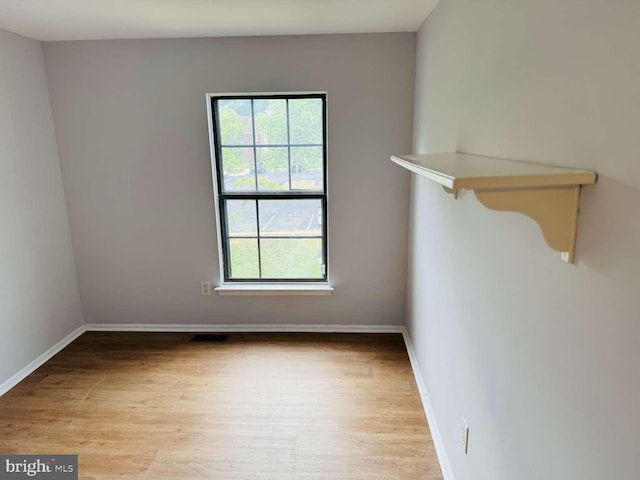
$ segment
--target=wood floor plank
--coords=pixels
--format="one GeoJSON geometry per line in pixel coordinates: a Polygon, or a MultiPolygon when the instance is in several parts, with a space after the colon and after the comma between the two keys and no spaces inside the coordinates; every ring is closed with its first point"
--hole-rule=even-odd
{"type": "Polygon", "coordinates": [[[262,480],[442,480],[437,459],[402,337],[394,334],[233,334],[222,343],[189,343],[190,333],[127,333],[105,332],[84,334],[0,399],[0,452],[18,454],[66,453],[79,455],[80,478],[86,480],[183,479],[262,480]]]}

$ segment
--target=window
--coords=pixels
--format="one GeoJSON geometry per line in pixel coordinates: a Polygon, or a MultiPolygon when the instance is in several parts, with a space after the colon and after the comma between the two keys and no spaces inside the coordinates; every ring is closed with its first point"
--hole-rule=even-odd
{"type": "Polygon", "coordinates": [[[222,272],[225,282],[325,282],[327,278],[327,193],[326,94],[307,94],[245,95],[210,95],[213,167],[218,219],[222,272]]]}

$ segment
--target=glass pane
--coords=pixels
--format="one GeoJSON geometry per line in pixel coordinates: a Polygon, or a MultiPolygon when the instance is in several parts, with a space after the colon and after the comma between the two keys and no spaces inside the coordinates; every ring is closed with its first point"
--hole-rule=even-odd
{"type": "Polygon", "coordinates": [[[322,204],[320,199],[288,200],[259,200],[260,219],[259,217],[261,236],[322,236],[322,204]]]}
{"type": "Polygon", "coordinates": [[[289,112],[290,144],[323,144],[323,130],[322,99],[311,98],[309,99],[293,99],[289,100],[289,112]]]}
{"type": "Polygon", "coordinates": [[[263,238],[261,242],[261,257],[263,278],[311,279],[322,279],[322,239],[291,239],[263,238]]]}
{"type": "Polygon", "coordinates": [[[218,100],[218,117],[219,131],[221,139],[221,145],[253,145],[253,136],[251,110],[251,100],[230,100],[218,100]]]}
{"type": "Polygon", "coordinates": [[[264,99],[262,100],[254,100],[255,129],[256,133],[256,144],[271,145],[287,145],[287,125],[286,100],[272,99],[264,99]]]}
{"type": "Polygon", "coordinates": [[[227,217],[227,229],[229,236],[257,236],[257,225],[256,200],[227,200],[225,204],[227,217]]]}
{"type": "Polygon", "coordinates": [[[259,267],[258,244],[257,239],[229,239],[230,259],[230,278],[259,278],[259,267]]]}
{"type": "Polygon", "coordinates": [[[258,147],[256,150],[257,160],[258,182],[258,189],[262,191],[289,190],[288,159],[288,148],[284,147],[258,147]]]}
{"type": "Polygon", "coordinates": [[[228,148],[222,148],[223,178],[223,186],[225,191],[256,191],[254,157],[254,150],[252,147],[228,148]]]}
{"type": "Polygon", "coordinates": [[[323,190],[323,147],[291,147],[291,190],[323,190]]]}

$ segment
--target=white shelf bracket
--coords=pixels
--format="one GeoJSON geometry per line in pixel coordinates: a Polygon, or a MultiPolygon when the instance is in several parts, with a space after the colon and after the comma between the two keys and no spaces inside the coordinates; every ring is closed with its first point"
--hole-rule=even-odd
{"type": "Polygon", "coordinates": [[[447,193],[453,195],[454,199],[457,199],[458,197],[458,190],[449,188],[450,187],[442,186],[443,190],[447,193]]]}
{"type": "Polygon", "coordinates": [[[480,203],[491,210],[516,212],[526,215],[535,221],[541,229],[545,241],[552,249],[561,253],[561,258],[568,263],[574,263],[578,209],[581,185],[573,185],[569,186],[559,186],[534,188],[494,189],[475,189],[475,194],[480,203]]]}
{"type": "Polygon", "coordinates": [[[458,190],[473,190],[480,203],[492,210],[517,212],[528,216],[537,223],[547,244],[554,250],[561,253],[561,259],[568,263],[574,263],[578,209],[581,186],[594,184],[597,180],[597,173],[593,171],[538,164],[453,152],[407,155],[393,155],[390,160],[412,172],[427,178],[441,185],[445,191],[457,198],[458,190]]]}

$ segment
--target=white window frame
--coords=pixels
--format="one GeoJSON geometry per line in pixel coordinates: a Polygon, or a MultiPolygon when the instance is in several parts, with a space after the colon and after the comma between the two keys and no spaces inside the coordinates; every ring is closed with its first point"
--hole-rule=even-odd
{"type": "Polygon", "coordinates": [[[215,289],[219,295],[331,295],[334,289],[330,283],[330,273],[328,265],[329,252],[328,203],[329,192],[328,185],[328,161],[324,161],[324,186],[325,204],[323,232],[325,245],[326,265],[326,280],[297,282],[285,281],[263,281],[247,282],[225,281],[224,258],[222,218],[220,210],[219,190],[217,177],[218,173],[217,151],[215,141],[213,109],[213,100],[226,97],[249,97],[300,96],[323,95],[325,100],[325,130],[324,145],[325,151],[328,151],[327,139],[328,129],[326,124],[328,116],[326,101],[328,92],[314,91],[312,92],[260,92],[224,93],[206,93],[206,99],[207,117],[209,133],[210,153],[217,239],[219,275],[219,284],[215,289]]]}

